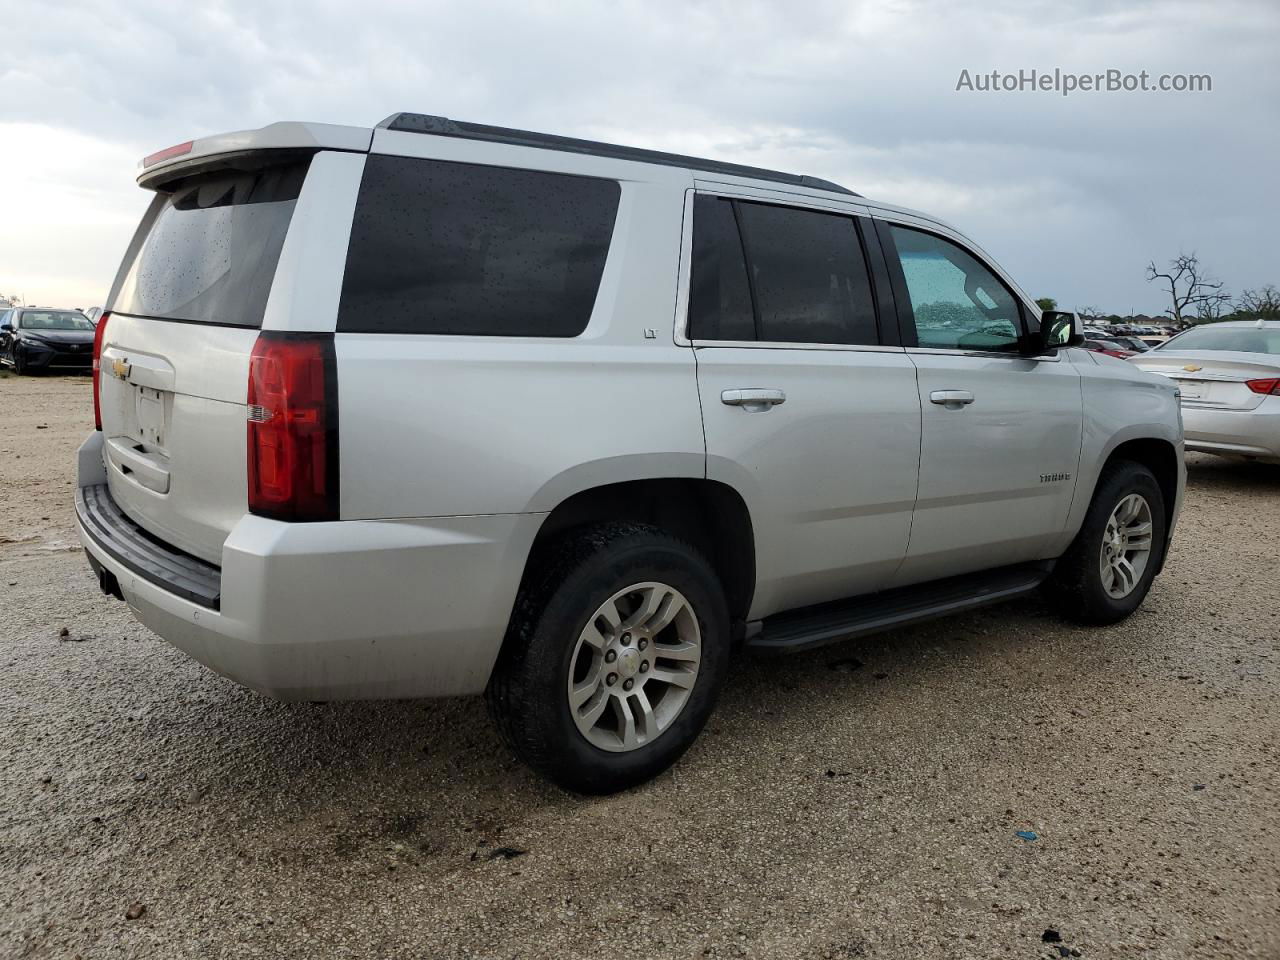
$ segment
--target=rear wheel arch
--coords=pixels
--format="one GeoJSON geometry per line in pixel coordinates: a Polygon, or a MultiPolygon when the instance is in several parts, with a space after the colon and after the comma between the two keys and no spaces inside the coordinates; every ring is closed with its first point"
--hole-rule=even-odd
{"type": "Polygon", "coordinates": [[[582,490],[561,501],[545,518],[538,531],[525,565],[525,577],[541,551],[574,529],[604,522],[625,521],[649,524],[688,542],[707,558],[722,584],[733,624],[738,628],[744,623],[754,595],[756,571],[755,540],[751,517],[743,497],[732,487],[721,482],[698,478],[656,478],[612,483],[582,490]]]}

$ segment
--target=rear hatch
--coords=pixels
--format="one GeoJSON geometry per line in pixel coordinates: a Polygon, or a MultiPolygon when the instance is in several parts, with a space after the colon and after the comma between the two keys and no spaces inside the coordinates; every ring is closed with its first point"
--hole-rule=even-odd
{"type": "Polygon", "coordinates": [[[1265,397],[1247,387],[1247,381],[1280,377],[1280,359],[1257,354],[1214,350],[1193,350],[1175,351],[1164,349],[1150,352],[1129,360],[1146,371],[1168,377],[1178,383],[1184,406],[1239,411],[1253,410],[1265,397]]]}
{"type": "Polygon", "coordinates": [[[247,511],[246,450],[246,405],[250,356],[259,333],[279,256],[310,160],[262,152],[256,159],[239,157],[233,169],[196,170],[163,187],[146,213],[109,303],[100,361],[100,398],[109,491],[122,510],[149,532],[189,553],[213,563],[221,562],[221,547],[232,527],[247,511]]]}

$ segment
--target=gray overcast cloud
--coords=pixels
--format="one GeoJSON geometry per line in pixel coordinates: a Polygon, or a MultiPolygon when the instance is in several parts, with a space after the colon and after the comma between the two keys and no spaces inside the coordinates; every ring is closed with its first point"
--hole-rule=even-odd
{"type": "Polygon", "coordinates": [[[1280,280],[1276,240],[1263,230],[1280,220],[1277,186],[1280,6],[1270,0],[1211,2],[926,2],[605,4],[267,3],[55,2],[0,1],[6,40],[0,80],[0,292],[17,292],[32,302],[87,306],[102,299],[146,198],[132,181],[139,156],[195,136],[291,118],[368,125],[402,109],[671,150],[825,176],[870,196],[928,210],[957,224],[1002,262],[1032,296],[1055,296],[1062,305],[1158,313],[1165,303],[1143,279],[1143,266],[1192,249],[1233,292],[1280,280]],[[1056,69],[1074,73],[1210,74],[1212,92],[956,92],[959,74],[1056,69]]]}

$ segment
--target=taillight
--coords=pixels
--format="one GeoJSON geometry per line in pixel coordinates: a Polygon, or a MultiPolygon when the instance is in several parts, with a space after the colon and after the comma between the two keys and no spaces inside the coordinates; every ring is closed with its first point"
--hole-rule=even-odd
{"type": "Polygon", "coordinates": [[[1271,395],[1280,396],[1280,378],[1274,378],[1272,379],[1257,379],[1246,381],[1246,386],[1255,393],[1265,395],[1271,395]]]}
{"type": "Polygon", "coordinates": [[[92,352],[92,383],[95,429],[101,431],[102,425],[100,391],[100,372],[102,344],[109,314],[105,312],[99,316],[94,336],[92,352]]]}
{"type": "Polygon", "coordinates": [[[338,520],[338,453],[336,364],[332,334],[302,334],[266,332],[259,335],[251,354],[248,389],[247,457],[248,507],[255,514],[285,521],[338,520]]]}

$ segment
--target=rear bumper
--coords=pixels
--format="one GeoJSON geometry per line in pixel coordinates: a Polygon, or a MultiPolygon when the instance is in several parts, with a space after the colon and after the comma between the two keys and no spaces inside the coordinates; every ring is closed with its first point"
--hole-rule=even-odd
{"type": "MultiPolygon", "coordinates": [[[[204,565],[217,579],[217,607],[183,594],[173,576],[173,556],[148,568],[119,543],[145,554],[118,508],[114,543],[98,526],[113,512],[106,506],[97,514],[76,509],[80,538],[106,589],[115,584],[139,620],[165,640],[222,675],[272,697],[287,700],[371,699],[478,694],[484,689],[501,644],[527,553],[542,517],[528,514],[401,520],[290,524],[247,515],[234,526],[223,547],[221,568],[204,565]]],[[[80,501],[88,499],[83,490],[100,484],[101,434],[94,433],[80,450],[80,501]]]]}
{"type": "Polygon", "coordinates": [[[1250,411],[1224,411],[1184,405],[1182,409],[1186,445],[1187,449],[1221,455],[1280,462],[1280,397],[1266,397],[1258,407],[1250,411]]]}

